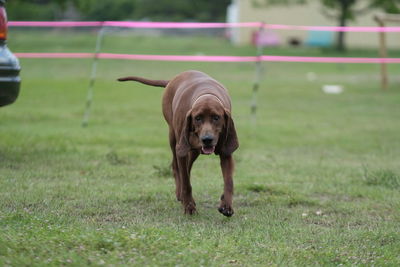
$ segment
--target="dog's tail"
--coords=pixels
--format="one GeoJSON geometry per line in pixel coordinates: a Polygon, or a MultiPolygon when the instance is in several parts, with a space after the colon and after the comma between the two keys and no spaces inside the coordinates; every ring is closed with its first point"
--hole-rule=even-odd
{"type": "Polygon", "coordinates": [[[140,77],[130,76],[126,77],[123,77],[118,79],[118,81],[136,81],[144,84],[153,86],[158,87],[165,87],[168,85],[169,81],[167,80],[151,80],[140,77]]]}

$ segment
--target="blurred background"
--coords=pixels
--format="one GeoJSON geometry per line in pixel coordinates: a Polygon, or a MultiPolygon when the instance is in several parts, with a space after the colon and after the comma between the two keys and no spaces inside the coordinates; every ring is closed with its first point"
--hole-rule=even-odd
{"type": "MultiPolygon", "coordinates": [[[[229,22],[244,22],[257,21],[273,24],[323,26],[376,26],[373,15],[386,13],[395,14],[400,12],[400,0],[281,0],[221,0],[217,1],[203,0],[190,1],[182,0],[77,0],[12,0],[7,5],[10,20],[91,20],[95,21],[114,20],[154,21],[229,22]]],[[[327,47],[335,45],[338,50],[345,50],[347,46],[354,48],[376,48],[378,43],[376,34],[354,33],[340,33],[336,36],[331,32],[283,31],[278,32],[268,31],[261,37],[266,45],[272,46],[305,44],[311,46],[327,47]]],[[[234,29],[228,35],[233,44],[247,44],[255,41],[257,37],[254,29],[234,29]]],[[[387,42],[388,48],[395,48],[400,41],[400,35],[390,35],[387,42]]]]}

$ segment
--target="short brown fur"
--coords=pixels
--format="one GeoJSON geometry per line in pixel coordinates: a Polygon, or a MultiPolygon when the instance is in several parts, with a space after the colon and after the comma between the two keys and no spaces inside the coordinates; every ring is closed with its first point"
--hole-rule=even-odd
{"type": "Polygon", "coordinates": [[[166,87],[162,101],[163,115],[169,126],[169,140],[173,156],[172,167],[176,185],[176,197],[182,203],[185,214],[194,214],[196,210],[196,205],[192,195],[192,189],[190,181],[190,174],[193,163],[201,153],[206,154],[219,154],[221,168],[224,180],[224,190],[218,210],[225,216],[232,216],[234,212],[232,205],[233,191],[233,181],[234,161],[232,155],[239,145],[235,127],[231,115],[231,102],[227,91],[224,86],[204,73],[197,71],[185,71],[169,81],[159,80],[150,80],[134,76],[117,79],[121,81],[132,80],[154,86],[166,87]]]}

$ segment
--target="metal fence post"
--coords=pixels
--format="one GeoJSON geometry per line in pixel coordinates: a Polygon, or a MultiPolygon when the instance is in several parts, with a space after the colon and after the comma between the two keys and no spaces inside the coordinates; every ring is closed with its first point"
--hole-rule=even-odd
{"type": "MultiPolygon", "coordinates": [[[[379,53],[381,58],[387,58],[387,55],[386,36],[385,32],[381,31],[380,33],[379,31],[379,53]]],[[[386,90],[388,86],[388,74],[387,67],[386,63],[382,62],[381,65],[381,88],[382,90],[386,90]]],[[[378,17],[380,16],[374,16],[375,21],[379,24],[380,27],[385,27],[385,23],[384,18],[378,17]]]]}
{"type": "Polygon", "coordinates": [[[102,23],[98,32],[97,36],[95,52],[93,59],[91,75],[88,88],[85,109],[83,117],[82,126],[83,127],[87,127],[88,125],[91,108],[91,107],[93,100],[93,89],[95,82],[97,70],[98,60],[98,56],[101,50],[102,41],[104,36],[105,31],[105,27],[102,23]]]}
{"type": "Polygon", "coordinates": [[[263,21],[260,25],[258,32],[258,35],[256,39],[257,53],[257,60],[255,65],[256,67],[255,78],[253,86],[253,94],[251,104],[251,114],[252,120],[254,124],[256,123],[257,103],[257,93],[259,89],[261,79],[263,70],[262,61],[263,49],[263,45],[260,41],[260,39],[264,32],[264,25],[263,21]]]}

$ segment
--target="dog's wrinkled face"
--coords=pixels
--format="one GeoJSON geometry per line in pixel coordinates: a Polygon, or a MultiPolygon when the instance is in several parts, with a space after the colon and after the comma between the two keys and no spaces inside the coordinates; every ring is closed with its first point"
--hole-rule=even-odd
{"type": "Polygon", "coordinates": [[[211,106],[209,102],[215,102],[215,99],[205,99],[198,103],[192,108],[191,115],[191,134],[189,142],[193,146],[191,147],[200,148],[202,153],[208,155],[214,153],[215,149],[220,137],[220,135],[223,130],[225,123],[225,110],[220,102],[211,106]]]}
{"type": "Polygon", "coordinates": [[[178,157],[182,157],[187,156],[190,150],[199,150],[204,154],[208,155],[214,153],[221,155],[230,155],[237,149],[239,145],[234,124],[230,114],[230,111],[224,107],[221,101],[215,97],[203,97],[203,98],[196,100],[191,109],[187,112],[181,128],[181,132],[178,143],[176,145],[176,152],[178,157]]]}

